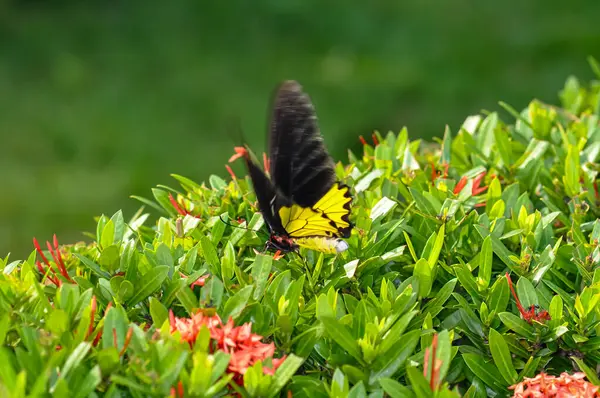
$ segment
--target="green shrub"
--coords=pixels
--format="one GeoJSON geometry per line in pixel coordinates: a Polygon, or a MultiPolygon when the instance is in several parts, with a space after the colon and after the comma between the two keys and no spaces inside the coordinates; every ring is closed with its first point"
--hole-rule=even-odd
{"type": "Polygon", "coordinates": [[[99,217],[92,244],[59,245],[55,237],[44,252],[37,241],[27,261],[0,260],[0,380],[1,396],[237,396],[354,397],[511,396],[510,386],[541,373],[583,372],[590,383],[600,385],[596,369],[600,361],[600,199],[597,183],[600,166],[600,81],[585,87],[571,77],[560,94],[562,108],[533,101],[522,113],[501,104],[517,121],[507,125],[496,112],[469,117],[454,135],[448,127],[438,145],[409,140],[407,131],[373,136],[374,146],[365,142],[363,155],[349,154],[349,165],[337,164],[338,177],[354,189],[353,229],[349,250],[335,257],[305,250],[281,258],[259,253],[268,237],[248,178],[227,181],[213,174],[206,185],[175,175],[179,189],[160,186],[152,190],[154,199],[136,198],[161,215],[153,226],[143,209],[126,223],[122,213],[99,217]]]}

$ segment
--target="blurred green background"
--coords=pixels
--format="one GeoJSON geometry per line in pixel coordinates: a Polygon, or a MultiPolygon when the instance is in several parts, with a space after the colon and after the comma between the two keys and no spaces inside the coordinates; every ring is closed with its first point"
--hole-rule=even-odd
{"type": "Polygon", "coordinates": [[[553,1],[385,1],[276,0],[212,2],[195,0],[163,1],[4,1],[0,3],[0,255],[12,251],[14,260],[32,251],[31,236],[46,240],[55,232],[63,244],[82,239],[82,231],[94,229],[93,215],[111,214],[122,207],[128,219],[140,205],[128,195],[151,196],[149,189],[159,183],[176,185],[169,175],[176,172],[201,182],[214,172],[226,176],[224,166],[235,144],[225,131],[237,117],[249,142],[258,152],[265,143],[268,103],[272,90],[281,79],[298,79],[312,96],[328,146],[335,158],[342,159],[348,147],[358,148],[358,134],[370,135],[373,129],[397,131],[406,124],[413,138],[440,135],[446,122],[455,130],[468,114],[484,109],[498,109],[497,100],[503,100],[520,109],[533,97],[553,102],[567,75],[575,74],[585,79],[592,77],[585,58],[600,52],[600,0],[553,1]]]}

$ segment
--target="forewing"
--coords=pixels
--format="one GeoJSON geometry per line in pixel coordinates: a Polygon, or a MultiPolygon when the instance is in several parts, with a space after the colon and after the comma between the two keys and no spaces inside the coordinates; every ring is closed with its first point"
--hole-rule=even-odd
{"type": "Polygon", "coordinates": [[[276,94],[270,129],[270,173],[274,185],[281,194],[303,207],[311,207],[329,191],[336,179],[333,161],[327,151],[318,127],[316,115],[310,99],[302,90],[301,86],[296,81],[287,81],[280,86],[276,94]]]}
{"type": "Polygon", "coordinates": [[[277,234],[286,234],[286,232],[282,225],[278,212],[274,211],[273,203],[275,203],[276,193],[272,183],[262,170],[248,157],[245,160],[253,186],[259,207],[261,213],[271,232],[275,232],[277,234]]]}

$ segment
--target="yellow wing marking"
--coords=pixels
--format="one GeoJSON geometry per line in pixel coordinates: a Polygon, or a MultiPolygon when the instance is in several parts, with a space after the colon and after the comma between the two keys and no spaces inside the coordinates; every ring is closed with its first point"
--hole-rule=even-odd
{"type": "Polygon", "coordinates": [[[307,208],[294,204],[290,207],[283,206],[279,211],[282,224],[290,237],[299,237],[320,236],[331,237],[340,235],[340,229],[348,228],[350,225],[347,219],[350,209],[346,206],[352,200],[348,192],[348,187],[342,187],[341,189],[337,183],[311,208],[307,208]]]}
{"type": "Polygon", "coordinates": [[[323,217],[322,212],[309,208],[303,208],[295,204],[290,207],[282,207],[279,211],[283,226],[287,232],[291,237],[314,236],[331,236],[337,232],[337,228],[327,218],[323,217]]]}
{"type": "Polygon", "coordinates": [[[349,188],[346,186],[341,187],[336,182],[332,187],[313,207],[316,210],[320,210],[324,215],[335,223],[337,228],[340,229],[346,228],[350,226],[348,221],[342,218],[350,214],[350,209],[348,205],[352,200],[349,194],[349,188]]]}

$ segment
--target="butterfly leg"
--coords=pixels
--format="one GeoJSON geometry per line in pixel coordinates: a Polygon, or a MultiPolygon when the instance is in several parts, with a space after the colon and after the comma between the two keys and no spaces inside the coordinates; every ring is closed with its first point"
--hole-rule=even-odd
{"type": "Polygon", "coordinates": [[[274,249],[276,250],[278,249],[277,245],[273,243],[271,239],[269,239],[265,244],[264,251],[263,249],[263,254],[265,254],[270,250],[274,249]]]}

